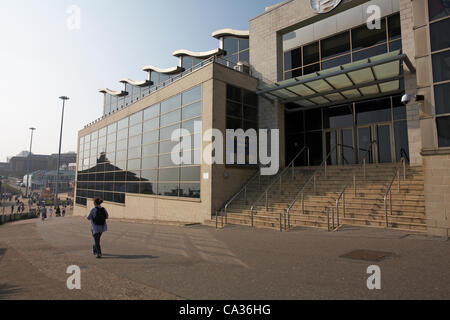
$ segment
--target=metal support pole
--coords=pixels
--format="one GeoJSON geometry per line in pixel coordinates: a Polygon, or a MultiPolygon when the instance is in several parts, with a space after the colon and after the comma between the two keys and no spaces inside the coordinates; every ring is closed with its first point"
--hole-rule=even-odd
{"type": "Polygon", "coordinates": [[[309,148],[307,149],[308,153],[307,151],[308,157],[308,168],[310,165],[310,152],[309,148]]]}
{"type": "Polygon", "coordinates": [[[290,209],[287,209],[287,213],[288,225],[288,229],[291,229],[290,216],[290,209]]]}
{"type": "Polygon", "coordinates": [[[339,202],[340,201],[336,200],[336,217],[337,227],[339,227],[339,202]]]}
{"type": "Polygon", "coordinates": [[[356,181],[356,176],[354,173],[353,177],[354,189],[354,195],[356,198],[357,194],[356,181]]]}
{"type": "Polygon", "coordinates": [[[280,232],[282,232],[282,213],[280,213],[280,232]]]}
{"type": "Polygon", "coordinates": [[[329,209],[327,206],[325,209],[327,220],[327,231],[330,232],[330,228],[329,213],[329,209]]]}
{"type": "Polygon", "coordinates": [[[306,214],[305,213],[304,204],[304,192],[302,192],[302,215],[306,214]]]}
{"type": "Polygon", "coordinates": [[[314,194],[316,194],[316,178],[315,174],[313,178],[314,182],[314,194]]]}
{"type": "Polygon", "coordinates": [[[253,209],[251,209],[251,226],[253,229],[254,225],[254,218],[253,209]]]}
{"type": "Polygon", "coordinates": [[[224,227],[224,223],[223,214],[221,214],[221,223],[223,229],[224,227]]]}
{"type": "Polygon", "coordinates": [[[218,212],[216,211],[215,213],[216,217],[215,221],[216,219],[216,229],[218,229],[218,212]]]}
{"type": "Polygon", "coordinates": [[[364,177],[364,181],[366,181],[366,159],[363,160],[363,165],[364,177]]]}
{"type": "Polygon", "coordinates": [[[344,191],[343,198],[343,217],[345,218],[346,217],[345,206],[345,193],[344,191]]]}
{"type": "Polygon", "coordinates": [[[266,199],[266,203],[265,204],[266,210],[268,210],[268,193],[266,190],[265,195],[266,199]]]}
{"type": "Polygon", "coordinates": [[[334,231],[335,227],[335,220],[334,216],[335,218],[334,207],[332,207],[332,228],[334,231]]]}
{"type": "Polygon", "coordinates": [[[388,222],[387,207],[387,195],[385,195],[384,197],[384,201],[385,217],[385,225],[387,229],[388,227],[388,222]]]}
{"type": "Polygon", "coordinates": [[[58,197],[59,185],[60,173],[61,147],[62,141],[63,127],[64,113],[65,105],[65,101],[69,99],[68,97],[60,97],[63,101],[62,115],[61,120],[60,136],[59,147],[58,159],[57,170],[56,185],[55,194],[54,207],[57,208],[58,204],[58,197]]]}
{"type": "Polygon", "coordinates": [[[389,191],[389,195],[390,207],[390,214],[392,217],[392,191],[389,191]]]}

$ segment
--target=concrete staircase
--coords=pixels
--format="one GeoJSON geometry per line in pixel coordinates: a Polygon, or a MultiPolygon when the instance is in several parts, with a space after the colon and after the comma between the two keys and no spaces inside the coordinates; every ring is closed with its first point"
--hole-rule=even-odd
{"type": "MultiPolygon", "coordinates": [[[[226,212],[220,212],[217,220],[218,226],[222,228],[222,217],[225,225],[232,224],[284,230],[297,227],[312,227],[326,229],[333,227],[333,212],[334,214],[334,226],[338,227],[336,201],[346,187],[344,195],[339,202],[339,225],[351,225],[386,228],[386,221],[384,196],[397,170],[401,166],[397,164],[380,164],[376,165],[366,165],[366,176],[360,166],[328,166],[326,177],[323,169],[317,172],[315,187],[311,178],[317,167],[303,168],[294,168],[294,176],[291,169],[287,170],[283,176],[280,183],[279,175],[275,177],[262,177],[261,186],[256,178],[247,188],[247,202],[243,194],[239,195],[232,203],[226,212]],[[298,192],[304,187],[303,205],[298,192]],[[267,201],[264,192],[273,181],[275,182],[267,193],[267,201]],[[297,200],[293,205],[288,215],[286,211],[296,198],[297,200]],[[345,198],[345,217],[343,211],[343,198],[345,198]],[[353,176],[356,182],[356,195],[355,190],[353,176]],[[310,183],[304,185],[310,179],[310,183]]],[[[398,179],[392,184],[392,216],[390,212],[389,199],[387,203],[387,224],[389,228],[422,232],[426,232],[425,208],[424,199],[424,180],[423,167],[412,167],[406,166],[406,180],[403,175],[403,169],[400,170],[400,191],[398,187],[398,179]]],[[[214,215],[211,220],[205,221],[207,225],[216,226],[216,219],[214,215]]]]}

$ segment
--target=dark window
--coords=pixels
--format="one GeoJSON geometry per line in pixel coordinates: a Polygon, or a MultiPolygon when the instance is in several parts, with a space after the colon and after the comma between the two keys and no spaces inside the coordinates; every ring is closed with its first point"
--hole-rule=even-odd
{"type": "Polygon", "coordinates": [[[303,68],[304,70],[304,75],[310,74],[315,72],[320,71],[320,64],[318,63],[316,64],[312,64],[314,65],[307,66],[303,68]]]}
{"type": "Polygon", "coordinates": [[[450,113],[450,83],[445,83],[447,84],[435,85],[434,89],[435,93],[435,102],[436,114],[443,114],[450,113]]]}
{"type": "Polygon", "coordinates": [[[226,37],[226,38],[223,39],[224,45],[224,49],[226,52],[227,56],[229,56],[237,52],[238,52],[238,40],[239,39],[226,37]]]}
{"type": "Polygon", "coordinates": [[[350,36],[349,32],[345,32],[338,35],[322,40],[321,43],[322,60],[334,57],[343,54],[350,52],[350,36]]]}
{"type": "Polygon", "coordinates": [[[444,20],[430,24],[431,51],[435,51],[443,49],[450,47],[450,19],[446,19],[444,20]]]}
{"type": "Polygon", "coordinates": [[[317,42],[310,44],[303,47],[303,65],[306,65],[314,63],[319,61],[319,44],[320,43],[317,42]]]}
{"type": "Polygon", "coordinates": [[[302,59],[301,48],[299,48],[286,52],[285,55],[285,70],[295,69],[301,67],[302,65],[302,59]]]}
{"type": "Polygon", "coordinates": [[[322,62],[322,70],[335,67],[338,66],[349,63],[351,62],[351,58],[350,54],[342,56],[333,59],[322,62]]]}
{"type": "Polygon", "coordinates": [[[241,102],[242,100],[241,93],[241,89],[230,85],[227,85],[227,98],[228,100],[232,100],[237,102],[241,102]]]}
{"type": "Polygon", "coordinates": [[[386,28],[385,21],[383,18],[381,21],[381,29],[370,29],[365,25],[352,30],[352,49],[355,50],[366,48],[379,44],[386,41],[386,28]]]}
{"type": "Polygon", "coordinates": [[[200,198],[200,184],[196,183],[197,184],[188,184],[182,183],[180,186],[180,197],[193,198],[200,198]]]}
{"type": "Polygon", "coordinates": [[[156,184],[152,183],[141,183],[140,188],[140,193],[143,194],[147,194],[152,195],[156,194],[156,184]]]}
{"type": "Polygon", "coordinates": [[[239,50],[242,51],[248,49],[249,49],[249,40],[247,39],[243,39],[239,40],[239,50]]]}
{"type": "Polygon", "coordinates": [[[392,40],[401,38],[401,29],[400,16],[399,14],[395,14],[395,15],[388,17],[388,26],[389,40],[392,40]]]}
{"type": "MultiPolygon", "coordinates": [[[[432,55],[433,71],[433,76],[434,82],[439,82],[443,81],[450,80],[450,50],[438,53],[432,55]]],[[[450,42],[448,45],[450,46],[450,42]]]]}
{"type": "Polygon", "coordinates": [[[320,108],[319,108],[311,110],[305,111],[305,117],[306,129],[307,131],[314,130],[321,130],[322,128],[322,113],[320,108]]]}
{"type": "Polygon", "coordinates": [[[428,0],[429,21],[430,20],[431,21],[445,17],[450,15],[450,9],[448,5],[448,3],[443,0],[428,0]]]}
{"type": "Polygon", "coordinates": [[[200,181],[200,167],[198,166],[194,167],[182,167],[181,170],[181,177],[180,181],[200,181]]]}
{"type": "Polygon", "coordinates": [[[356,61],[369,58],[372,57],[383,54],[387,52],[387,46],[386,44],[382,44],[377,46],[363,50],[355,52],[353,52],[353,61],[356,61]]]}
{"type": "Polygon", "coordinates": [[[174,183],[158,183],[158,195],[165,196],[179,197],[179,185],[174,183]]]}
{"type": "Polygon", "coordinates": [[[450,147],[450,117],[438,117],[440,118],[436,118],[437,125],[438,141],[439,147],[450,147]]]}
{"type": "Polygon", "coordinates": [[[357,103],[356,102],[357,123],[358,125],[363,124],[375,123],[376,122],[390,121],[392,117],[391,114],[391,103],[390,98],[385,98],[381,99],[373,100],[357,103]]]}
{"type": "Polygon", "coordinates": [[[354,123],[353,114],[353,105],[346,105],[344,106],[332,107],[324,108],[323,114],[324,120],[324,128],[335,128],[352,127],[354,123]]]}

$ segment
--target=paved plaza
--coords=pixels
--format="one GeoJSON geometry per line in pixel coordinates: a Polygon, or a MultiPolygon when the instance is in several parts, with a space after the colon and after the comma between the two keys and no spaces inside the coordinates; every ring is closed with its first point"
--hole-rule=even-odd
{"type": "Polygon", "coordinates": [[[298,229],[283,233],[269,230],[254,230],[250,228],[231,226],[221,230],[202,226],[162,225],[111,220],[108,224],[110,230],[102,237],[103,259],[93,257],[89,222],[80,217],[51,218],[44,223],[37,219],[10,223],[0,226],[0,299],[276,299],[450,299],[450,242],[417,234],[390,230],[347,227],[333,233],[312,229],[298,229]],[[355,250],[371,250],[389,253],[382,261],[371,261],[341,257],[355,250]],[[381,269],[382,290],[367,290],[367,267],[377,264],[381,269]],[[68,291],[66,268],[75,264],[81,268],[81,290],[68,291]]]}

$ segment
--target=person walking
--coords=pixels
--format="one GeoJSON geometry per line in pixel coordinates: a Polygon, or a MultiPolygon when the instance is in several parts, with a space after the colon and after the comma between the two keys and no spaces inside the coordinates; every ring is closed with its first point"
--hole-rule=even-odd
{"type": "Polygon", "coordinates": [[[44,222],[47,217],[47,210],[45,206],[45,204],[42,208],[41,213],[41,217],[43,224],[44,222]]]}
{"type": "Polygon", "coordinates": [[[14,205],[15,204],[11,205],[11,214],[15,213],[14,212],[14,205]]]}
{"type": "Polygon", "coordinates": [[[61,215],[61,210],[59,206],[57,206],[56,211],[55,217],[56,215],[56,217],[60,217],[61,215]]]}
{"type": "Polygon", "coordinates": [[[97,197],[94,201],[94,208],[92,208],[87,218],[87,219],[91,221],[91,229],[94,240],[93,250],[93,254],[97,256],[97,258],[102,258],[102,253],[100,244],[100,240],[103,233],[107,231],[107,226],[106,221],[109,217],[109,216],[105,208],[101,207],[103,200],[97,197]]]}
{"type": "Polygon", "coordinates": [[[66,206],[63,206],[62,213],[62,217],[65,217],[66,210],[66,206]]]}

